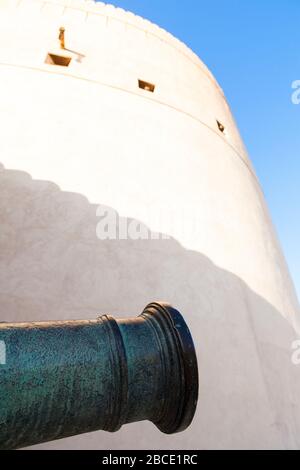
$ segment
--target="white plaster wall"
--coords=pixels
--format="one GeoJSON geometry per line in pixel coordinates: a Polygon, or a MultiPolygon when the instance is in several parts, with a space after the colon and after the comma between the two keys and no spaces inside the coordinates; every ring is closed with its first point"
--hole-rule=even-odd
{"type": "Polygon", "coordinates": [[[173,436],[161,435],[151,423],[130,424],[114,435],[100,432],[36,446],[40,448],[298,448],[300,424],[299,369],[291,363],[291,348],[299,323],[299,306],[287,268],[276,239],[260,187],[221,89],[205,66],[188,48],[157,26],[122,10],[94,2],[58,0],[0,0],[0,308],[2,320],[18,321],[63,318],[88,318],[108,311],[114,315],[137,314],[150,300],[163,299],[173,303],[186,317],[196,343],[201,375],[199,405],[193,425],[186,432],[173,436]],[[142,221],[151,231],[171,235],[169,240],[98,240],[96,234],[98,205],[111,207],[119,212],[123,220],[142,221]],[[59,26],[66,27],[66,47],[85,56],[78,62],[76,53],[64,51],[74,57],[68,69],[43,63],[48,52],[60,53],[57,36],[59,26]],[[153,94],[138,88],[138,78],[153,83],[157,86],[153,94]],[[216,119],[226,126],[225,135],[218,130],[216,119]]]}

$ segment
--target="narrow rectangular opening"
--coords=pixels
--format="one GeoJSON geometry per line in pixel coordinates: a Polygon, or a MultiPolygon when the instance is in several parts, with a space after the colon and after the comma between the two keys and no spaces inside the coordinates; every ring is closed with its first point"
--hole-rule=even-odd
{"type": "Polygon", "coordinates": [[[153,84],[139,79],[138,81],[139,87],[140,88],[146,91],[152,92],[153,93],[155,89],[155,85],[153,84]]]}
{"type": "Polygon", "coordinates": [[[48,53],[46,58],[45,63],[49,64],[62,66],[67,67],[68,67],[71,61],[71,57],[59,55],[51,53],[48,53]]]}
{"type": "Polygon", "coordinates": [[[217,121],[218,130],[219,128],[220,132],[225,133],[225,127],[221,122],[217,120],[216,123],[217,121]]]}

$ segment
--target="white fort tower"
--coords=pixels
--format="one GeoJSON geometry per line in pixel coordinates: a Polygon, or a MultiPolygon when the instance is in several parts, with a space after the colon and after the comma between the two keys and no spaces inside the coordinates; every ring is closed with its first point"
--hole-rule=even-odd
{"type": "Polygon", "coordinates": [[[299,330],[299,307],[295,292],[265,204],[263,194],[222,91],[210,72],[192,51],[165,31],[143,19],[113,6],[81,0],[0,0],[0,303],[1,321],[95,318],[98,314],[109,313],[117,316],[138,314],[149,301],[166,299],[183,313],[194,337],[200,369],[200,392],[197,413],[191,426],[185,432],[169,436],[161,433],[149,421],[131,424],[114,433],[97,432],[40,445],[35,448],[65,449],[186,448],[300,448],[300,368],[291,363],[292,345],[299,330]],[[112,239],[105,239],[104,229],[112,239]]]}

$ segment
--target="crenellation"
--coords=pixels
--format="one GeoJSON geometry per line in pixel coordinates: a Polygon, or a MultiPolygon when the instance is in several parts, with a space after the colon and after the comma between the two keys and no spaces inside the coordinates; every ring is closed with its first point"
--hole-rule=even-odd
{"type": "Polygon", "coordinates": [[[93,0],[8,0],[12,5],[18,7],[24,2],[28,5],[29,2],[43,3],[42,8],[46,11],[53,14],[60,12],[62,7],[67,12],[67,16],[76,22],[83,22],[87,21],[87,16],[95,14],[99,17],[104,14],[107,17],[112,17],[127,24],[129,24],[133,27],[142,29],[146,32],[154,35],[167,42],[172,47],[183,54],[197,66],[201,68],[209,77],[213,82],[217,83],[211,73],[195,53],[181,41],[176,38],[170,33],[165,30],[161,27],[135,14],[113,5],[102,2],[96,2],[93,0]],[[74,13],[69,10],[77,10],[77,13],[74,13]]]}

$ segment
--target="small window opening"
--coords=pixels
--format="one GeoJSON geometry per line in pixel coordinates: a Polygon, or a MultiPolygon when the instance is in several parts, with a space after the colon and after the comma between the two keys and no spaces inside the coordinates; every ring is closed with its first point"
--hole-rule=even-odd
{"type": "Polygon", "coordinates": [[[146,82],[142,80],[138,80],[139,88],[144,89],[146,91],[152,92],[153,93],[155,89],[155,85],[148,82],[146,82]]]}
{"type": "Polygon", "coordinates": [[[220,131],[221,132],[225,134],[225,127],[221,122],[217,120],[217,122],[216,120],[218,128],[220,131]]]}
{"type": "Polygon", "coordinates": [[[68,67],[72,59],[71,58],[71,57],[48,53],[46,58],[45,63],[67,67],[68,67]]]}

